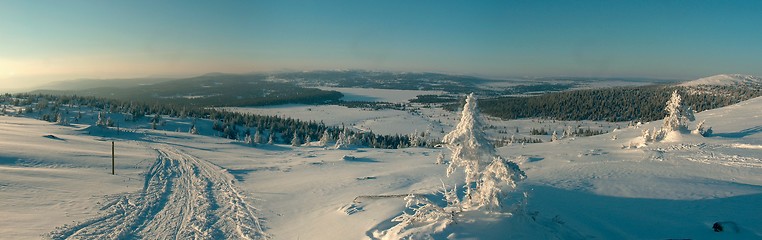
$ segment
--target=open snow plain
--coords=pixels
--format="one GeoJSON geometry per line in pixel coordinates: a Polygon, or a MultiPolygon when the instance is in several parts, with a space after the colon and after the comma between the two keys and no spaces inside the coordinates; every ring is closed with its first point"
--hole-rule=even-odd
{"type": "MultiPolygon", "coordinates": [[[[450,154],[446,149],[409,148],[396,150],[357,148],[338,150],[315,146],[260,145],[253,147],[228,139],[174,132],[139,129],[116,135],[114,129],[100,129],[84,125],[62,126],[33,119],[1,116],[0,124],[0,236],[11,239],[46,238],[62,239],[157,238],[176,236],[180,238],[281,239],[367,239],[395,224],[389,221],[406,209],[402,197],[408,194],[436,195],[443,183],[451,186],[462,183],[462,175],[445,177],[446,165],[434,164],[439,153],[450,154]],[[116,176],[110,173],[111,140],[116,142],[116,176]]],[[[670,141],[644,144],[640,136],[642,130],[662,125],[660,121],[624,128],[598,136],[570,138],[538,144],[515,144],[497,149],[503,157],[518,162],[527,176],[512,196],[517,204],[513,215],[485,215],[460,217],[468,220],[451,225],[433,238],[485,239],[762,239],[762,176],[762,97],[727,107],[696,114],[715,130],[711,138],[686,134],[670,136],[670,141]],[[727,229],[722,232],[712,232],[714,222],[722,222],[727,229]]]]}

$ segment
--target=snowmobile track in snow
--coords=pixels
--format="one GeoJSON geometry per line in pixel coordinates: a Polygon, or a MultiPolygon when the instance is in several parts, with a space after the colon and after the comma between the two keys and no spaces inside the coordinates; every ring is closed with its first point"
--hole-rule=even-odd
{"type": "Polygon", "coordinates": [[[173,148],[162,146],[156,149],[159,155],[156,161],[146,174],[143,189],[138,192],[120,196],[102,208],[106,213],[98,217],[73,225],[66,225],[55,230],[48,236],[53,239],[234,239],[267,239],[254,210],[245,200],[234,185],[235,179],[223,169],[209,162],[197,158],[173,148]]]}

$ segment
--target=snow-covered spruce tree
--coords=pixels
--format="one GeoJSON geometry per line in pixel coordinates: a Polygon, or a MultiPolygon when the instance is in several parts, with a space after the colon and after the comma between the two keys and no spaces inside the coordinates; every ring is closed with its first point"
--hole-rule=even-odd
{"type": "Polygon", "coordinates": [[[498,156],[496,156],[483,172],[481,178],[480,183],[481,185],[479,190],[480,194],[473,200],[478,201],[478,206],[485,206],[490,211],[498,211],[502,209],[501,200],[504,197],[504,189],[511,190],[516,189],[516,182],[521,180],[525,177],[523,172],[515,163],[505,160],[498,156]],[[500,186],[505,183],[508,186],[500,186]]]}
{"type": "Polygon", "coordinates": [[[461,116],[461,120],[452,132],[445,135],[443,140],[452,153],[451,160],[447,170],[448,178],[459,167],[464,169],[465,175],[465,195],[461,203],[463,210],[479,209],[485,206],[498,206],[501,199],[493,196],[498,193],[515,189],[515,182],[524,179],[525,175],[515,164],[511,165],[501,158],[497,157],[495,149],[482,130],[482,125],[480,121],[476,98],[472,92],[467,97],[461,116]],[[504,169],[506,173],[500,172],[504,169]]]}
{"type": "Polygon", "coordinates": [[[692,130],[691,133],[696,135],[707,136],[711,135],[712,131],[711,127],[707,128],[705,128],[705,120],[703,120],[697,124],[696,129],[692,130]]]}
{"type": "Polygon", "coordinates": [[[417,128],[412,135],[409,136],[410,140],[410,143],[411,147],[417,147],[420,145],[421,141],[421,140],[418,133],[417,128]]]}
{"type": "Polygon", "coordinates": [[[683,106],[681,101],[681,97],[676,90],[672,93],[671,99],[667,101],[665,109],[668,113],[664,120],[663,125],[661,129],[665,134],[674,131],[688,132],[688,121],[695,121],[694,111],[689,107],[683,106]]]}
{"type": "Polygon", "coordinates": [[[115,124],[113,120],[109,117],[106,120],[106,126],[111,127],[113,127],[115,124]]]}
{"type": "Polygon", "coordinates": [[[255,145],[252,139],[252,136],[250,134],[246,134],[244,139],[244,143],[248,145],[253,145],[251,146],[255,145]]]}
{"type": "Polygon", "coordinates": [[[320,146],[323,147],[327,146],[329,139],[329,133],[327,129],[322,133],[322,135],[319,141],[320,146]]]}
{"type": "Polygon", "coordinates": [[[57,119],[56,123],[60,125],[67,125],[69,124],[67,119],[60,113],[58,113],[57,118],[57,119]]]}
{"type": "Polygon", "coordinates": [[[291,146],[295,147],[299,147],[301,144],[301,140],[296,132],[295,134],[294,132],[293,137],[291,141],[291,146]]]}
{"type": "Polygon", "coordinates": [[[672,94],[671,98],[666,103],[665,111],[667,111],[667,115],[663,121],[662,130],[665,130],[666,132],[670,132],[679,130],[682,125],[681,120],[682,120],[680,111],[681,109],[681,98],[676,89],[672,94]]]}
{"type": "Polygon", "coordinates": [[[275,142],[274,137],[275,133],[272,131],[270,131],[267,144],[269,145],[273,145],[275,142]]]}
{"type": "Polygon", "coordinates": [[[445,164],[445,158],[444,154],[440,152],[437,157],[435,164],[445,164]]]}
{"type": "Polygon", "coordinates": [[[681,98],[676,89],[672,94],[670,99],[666,103],[665,111],[667,112],[667,116],[664,118],[662,126],[659,130],[655,129],[651,132],[644,132],[643,137],[646,142],[652,142],[661,141],[669,133],[677,131],[686,133],[689,132],[688,126],[688,122],[695,121],[694,111],[690,107],[682,106],[681,98]]]}
{"type": "Polygon", "coordinates": [[[261,132],[259,128],[256,129],[258,130],[256,130],[253,138],[253,142],[256,144],[261,144],[262,140],[261,132]]]}
{"type": "Polygon", "coordinates": [[[305,138],[305,140],[304,145],[306,146],[310,146],[312,140],[311,139],[310,135],[308,133],[305,138]]]}
{"type": "Polygon", "coordinates": [[[98,114],[98,118],[95,124],[96,126],[100,126],[102,127],[106,126],[106,120],[105,116],[103,112],[99,112],[98,114]]]}
{"type": "Polygon", "coordinates": [[[556,132],[557,131],[553,131],[551,138],[551,142],[554,142],[558,140],[558,136],[556,132]]]}
{"type": "Polygon", "coordinates": [[[334,146],[335,149],[342,149],[347,147],[348,144],[349,146],[349,141],[346,128],[345,128],[340,132],[335,145],[334,146]]]}
{"type": "Polygon", "coordinates": [[[645,142],[652,142],[653,140],[653,136],[650,130],[648,129],[644,129],[646,130],[642,130],[642,136],[645,142]]]}
{"type": "Polygon", "coordinates": [[[198,133],[198,129],[196,128],[196,124],[197,120],[198,119],[194,118],[191,123],[191,128],[190,126],[189,133],[192,134],[197,135],[198,133]]]}

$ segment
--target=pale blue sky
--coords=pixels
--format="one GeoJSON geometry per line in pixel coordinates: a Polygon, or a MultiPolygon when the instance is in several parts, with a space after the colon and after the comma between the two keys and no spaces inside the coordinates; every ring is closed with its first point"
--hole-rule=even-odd
{"type": "Polygon", "coordinates": [[[208,72],[243,72],[277,70],[343,69],[347,68],[400,71],[428,71],[500,76],[635,76],[686,79],[722,73],[762,74],[762,1],[402,1],[372,0],[336,1],[19,1],[0,1],[0,79],[7,85],[15,80],[25,80],[91,77],[132,77],[156,75],[190,75],[208,72]]]}

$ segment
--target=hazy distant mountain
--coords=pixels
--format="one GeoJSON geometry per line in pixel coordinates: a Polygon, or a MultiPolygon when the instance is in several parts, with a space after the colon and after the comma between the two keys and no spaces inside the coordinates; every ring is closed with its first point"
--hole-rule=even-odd
{"type": "Polygon", "coordinates": [[[680,84],[680,86],[697,86],[701,85],[720,86],[746,85],[762,85],[762,78],[754,76],[749,75],[737,74],[719,74],[721,75],[716,75],[685,82],[680,84]]]}
{"type": "Polygon", "coordinates": [[[176,78],[127,78],[125,79],[85,79],[65,80],[53,82],[34,88],[40,90],[81,90],[97,88],[122,88],[135,87],[154,84],[173,80],[176,78]]]}
{"type": "Polygon", "coordinates": [[[103,80],[110,83],[101,84],[98,80],[91,80],[77,83],[83,84],[73,90],[67,90],[60,88],[53,90],[38,90],[33,92],[46,94],[92,96],[134,101],[151,102],[156,101],[173,104],[186,104],[204,106],[243,106],[266,105],[293,103],[320,103],[336,101],[342,97],[341,93],[334,91],[326,91],[315,88],[301,87],[291,82],[270,81],[265,74],[230,74],[214,73],[195,77],[171,80],[155,81],[103,80]],[[103,86],[94,88],[81,89],[82,86],[103,86]],[[115,83],[121,81],[127,83],[115,83]]]}
{"type": "Polygon", "coordinates": [[[420,72],[395,72],[352,70],[327,70],[325,71],[302,71],[236,74],[218,73],[210,73],[195,77],[174,79],[166,78],[107,79],[85,79],[54,82],[39,88],[34,92],[47,94],[94,96],[129,100],[154,101],[213,106],[230,106],[267,105],[289,103],[320,103],[336,101],[343,95],[339,92],[319,90],[315,87],[375,88],[380,89],[413,90],[429,90],[442,91],[459,95],[474,92],[483,96],[529,95],[563,91],[579,88],[597,88],[619,86],[638,86],[671,82],[667,80],[640,78],[609,78],[563,77],[494,79],[470,76],[420,72]]]}

